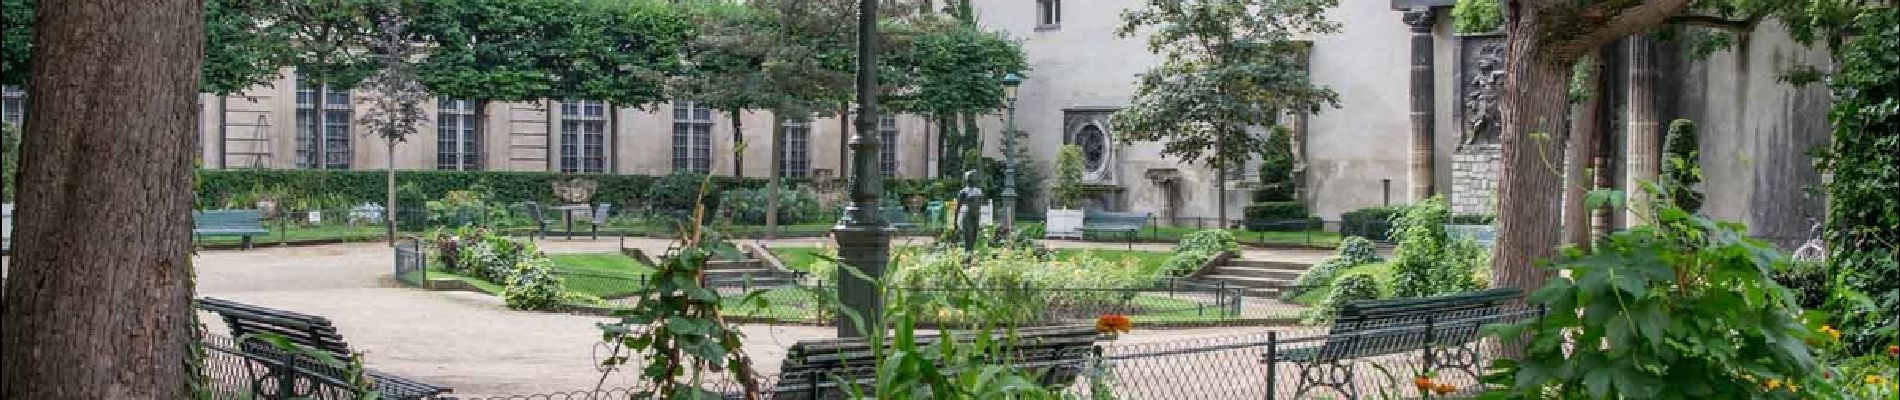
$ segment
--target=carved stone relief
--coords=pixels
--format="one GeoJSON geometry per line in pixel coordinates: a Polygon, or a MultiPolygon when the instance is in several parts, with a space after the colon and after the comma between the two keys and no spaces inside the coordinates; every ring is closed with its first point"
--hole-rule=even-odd
{"type": "Polygon", "coordinates": [[[1497,143],[1501,129],[1501,124],[1498,104],[1505,75],[1504,60],[1505,42],[1501,36],[1467,36],[1462,38],[1463,42],[1461,53],[1458,85],[1460,104],[1458,108],[1460,133],[1459,150],[1463,151],[1477,144],[1497,143]]]}

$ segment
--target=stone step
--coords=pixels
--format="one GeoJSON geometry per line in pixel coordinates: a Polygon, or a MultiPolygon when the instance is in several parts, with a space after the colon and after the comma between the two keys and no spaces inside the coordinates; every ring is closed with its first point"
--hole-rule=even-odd
{"type": "Polygon", "coordinates": [[[730,269],[709,269],[704,272],[709,277],[738,277],[750,275],[755,277],[766,276],[775,276],[780,274],[770,269],[760,268],[734,268],[730,269]]]}
{"type": "Polygon", "coordinates": [[[1310,268],[1311,264],[1305,263],[1281,261],[1238,259],[1231,259],[1226,262],[1225,266],[1254,268],[1269,269],[1291,270],[1297,272],[1302,272],[1310,268]]]}
{"type": "Polygon", "coordinates": [[[1222,266],[1214,269],[1211,275],[1217,275],[1240,276],[1262,278],[1270,278],[1288,281],[1290,282],[1297,279],[1304,271],[1292,270],[1250,267],[1222,266]]]}
{"type": "Polygon", "coordinates": [[[1290,285],[1289,281],[1285,279],[1262,277],[1219,274],[1202,276],[1203,279],[1220,282],[1224,282],[1229,287],[1254,288],[1270,288],[1290,285]]]}
{"type": "Polygon", "coordinates": [[[760,260],[745,260],[741,261],[725,260],[709,260],[706,265],[706,271],[735,270],[763,269],[766,265],[760,260]]]}

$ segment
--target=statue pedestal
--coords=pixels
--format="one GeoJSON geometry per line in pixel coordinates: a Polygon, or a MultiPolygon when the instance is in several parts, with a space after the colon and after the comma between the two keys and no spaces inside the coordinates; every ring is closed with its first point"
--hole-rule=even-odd
{"type": "Polygon", "coordinates": [[[1454,214],[1492,214],[1501,171],[1501,146],[1496,143],[1477,143],[1464,147],[1453,154],[1452,176],[1449,201],[1450,211],[1454,214]]]}

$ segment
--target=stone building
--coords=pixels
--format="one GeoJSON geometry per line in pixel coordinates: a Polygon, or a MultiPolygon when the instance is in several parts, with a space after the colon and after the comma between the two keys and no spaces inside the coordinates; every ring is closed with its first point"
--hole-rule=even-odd
{"type": "MultiPolygon", "coordinates": [[[[1407,203],[1431,194],[1446,195],[1459,213],[1490,213],[1498,175],[1495,125],[1487,125],[1502,69],[1499,37],[1455,34],[1449,16],[1450,0],[1344,0],[1329,16],[1344,26],[1342,32],[1311,38],[1311,79],[1339,93],[1342,106],[1307,118],[1287,118],[1304,172],[1300,197],[1319,217],[1335,222],[1341,213],[1364,207],[1407,203]]],[[[1805,238],[1814,219],[1822,217],[1824,201],[1803,193],[1822,182],[1804,152],[1828,142],[1828,92],[1821,86],[1796,87],[1776,80],[1777,73],[1796,63],[1825,64],[1826,51],[1796,44],[1771,20],[1739,35],[1735,47],[1698,60],[1668,41],[1656,43],[1653,96],[1631,100],[1628,43],[1610,46],[1607,89],[1617,164],[1608,166],[1616,186],[1627,187],[1628,169],[1654,168],[1656,156],[1630,157],[1629,148],[1658,149],[1661,135],[1629,135],[1630,131],[1651,132],[1675,118],[1695,119],[1701,126],[1706,214],[1747,223],[1753,234],[1786,243],[1805,238]],[[1649,107],[1657,121],[1627,121],[1631,107],[1649,107]]],[[[974,0],[979,23],[1021,41],[1029,63],[1015,113],[1033,162],[1023,167],[1048,170],[1060,144],[1075,143],[1086,149],[1087,181],[1100,187],[1091,208],[1155,212],[1163,223],[1211,223],[1217,196],[1228,196],[1229,219],[1239,219],[1256,167],[1244,166],[1230,174],[1226,193],[1217,192],[1214,170],[1161,156],[1158,143],[1121,144],[1107,122],[1114,111],[1128,104],[1137,76],[1160,61],[1139,38],[1116,38],[1122,12],[1143,3],[1138,0],[1061,1],[974,0]]],[[[685,169],[731,174],[734,165],[732,127],[724,115],[685,103],[659,104],[646,110],[584,101],[479,104],[445,99],[428,106],[438,111],[435,124],[396,149],[396,168],[606,172],[628,174],[662,174],[685,169]]],[[[347,90],[325,95],[320,108],[315,94],[288,71],[277,81],[239,96],[204,97],[203,158],[209,168],[381,168],[387,156],[383,145],[350,122],[358,111],[347,90]],[[320,113],[321,134],[307,126],[320,113]]],[[[843,128],[837,118],[823,118],[789,127],[783,172],[786,176],[839,175],[844,165],[843,128]]],[[[936,131],[924,119],[900,115],[885,122],[883,164],[900,177],[936,176],[936,131]]],[[[744,116],[745,176],[761,176],[781,169],[768,164],[769,113],[753,112],[744,116]]],[[[981,117],[987,154],[1000,158],[1003,114],[981,117]]],[[[6,92],[7,118],[17,118],[18,92],[6,92]]]]}
{"type": "MultiPolygon", "coordinates": [[[[684,169],[728,176],[739,163],[745,176],[760,177],[775,173],[790,177],[838,176],[843,164],[843,137],[837,117],[786,123],[785,147],[774,149],[766,145],[771,137],[773,117],[769,112],[742,112],[744,157],[732,157],[736,142],[730,118],[726,113],[686,102],[651,105],[645,109],[585,100],[556,100],[532,102],[480,102],[439,97],[423,107],[436,112],[420,133],[397,146],[393,157],[397,169],[542,171],[661,175],[684,169]],[[773,149],[781,152],[783,166],[771,166],[773,149]]],[[[200,153],[207,169],[263,168],[382,169],[390,156],[383,142],[354,121],[365,111],[355,96],[374,95],[360,90],[326,90],[321,96],[289,69],[273,83],[230,96],[204,95],[200,153]]],[[[882,120],[880,134],[894,143],[881,154],[883,168],[893,176],[920,177],[925,175],[923,119],[899,114],[882,120]]]]}

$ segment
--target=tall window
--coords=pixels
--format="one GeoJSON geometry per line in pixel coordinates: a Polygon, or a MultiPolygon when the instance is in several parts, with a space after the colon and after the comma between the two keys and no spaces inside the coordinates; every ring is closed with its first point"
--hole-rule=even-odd
{"type": "Polygon", "coordinates": [[[896,174],[897,166],[896,150],[897,144],[898,130],[895,118],[889,115],[880,116],[878,132],[880,143],[879,153],[880,170],[885,177],[891,177],[896,174]]]}
{"type": "Polygon", "coordinates": [[[599,101],[564,101],[562,105],[561,156],[561,172],[601,173],[605,171],[605,159],[606,103],[599,101]]]}
{"type": "Polygon", "coordinates": [[[673,136],[673,170],[678,171],[690,171],[704,173],[710,171],[711,153],[712,110],[692,102],[681,101],[674,103],[673,115],[674,119],[673,136]]]}
{"type": "Polygon", "coordinates": [[[316,88],[306,79],[300,76],[296,81],[297,114],[297,142],[296,165],[302,168],[349,169],[352,157],[351,142],[352,112],[351,92],[347,89],[327,88],[322,99],[318,98],[316,88]]]}
{"type": "Polygon", "coordinates": [[[1061,23],[1061,4],[1060,0],[1037,0],[1038,28],[1053,28],[1058,27],[1061,23]]]}
{"type": "Polygon", "coordinates": [[[778,176],[786,178],[804,178],[809,176],[811,167],[810,158],[810,121],[786,121],[784,125],[784,130],[781,142],[778,149],[780,160],[778,167],[778,176]]]}
{"type": "Polygon", "coordinates": [[[20,87],[14,86],[0,86],[0,122],[4,122],[19,127],[23,126],[24,117],[25,97],[25,93],[20,87]]]}
{"type": "Polygon", "coordinates": [[[482,170],[481,151],[482,146],[481,123],[476,113],[477,102],[470,100],[460,100],[442,96],[438,100],[438,114],[436,122],[438,130],[438,170],[482,170]]]}

